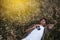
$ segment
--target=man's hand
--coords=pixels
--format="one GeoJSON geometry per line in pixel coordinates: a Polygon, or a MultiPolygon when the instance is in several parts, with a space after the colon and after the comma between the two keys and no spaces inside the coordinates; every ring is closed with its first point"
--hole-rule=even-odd
{"type": "Polygon", "coordinates": [[[37,26],[41,25],[39,24],[34,24],[33,28],[35,28],[33,29],[37,28],[37,26]]]}

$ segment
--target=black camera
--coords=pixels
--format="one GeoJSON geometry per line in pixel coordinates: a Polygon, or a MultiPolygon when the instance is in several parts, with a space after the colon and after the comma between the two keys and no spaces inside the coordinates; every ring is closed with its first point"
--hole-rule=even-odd
{"type": "Polygon", "coordinates": [[[36,26],[37,29],[40,30],[40,26],[36,26]]]}

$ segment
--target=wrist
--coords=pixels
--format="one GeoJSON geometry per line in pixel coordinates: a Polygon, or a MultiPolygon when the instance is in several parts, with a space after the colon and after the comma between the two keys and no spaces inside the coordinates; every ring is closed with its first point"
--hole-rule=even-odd
{"type": "Polygon", "coordinates": [[[35,27],[32,28],[35,29],[35,27]]]}

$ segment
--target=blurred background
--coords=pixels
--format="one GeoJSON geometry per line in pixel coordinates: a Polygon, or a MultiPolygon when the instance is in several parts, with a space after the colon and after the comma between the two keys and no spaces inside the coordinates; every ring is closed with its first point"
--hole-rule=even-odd
{"type": "Polygon", "coordinates": [[[25,33],[25,30],[31,26],[31,25],[36,24],[39,22],[40,18],[45,17],[47,20],[48,18],[47,22],[48,21],[48,23],[53,22],[54,22],[54,26],[51,31],[51,32],[48,33],[48,35],[46,35],[45,40],[60,40],[60,0],[0,0],[0,40],[21,40],[21,39],[25,33]],[[48,20],[50,20],[49,22],[48,20]]]}

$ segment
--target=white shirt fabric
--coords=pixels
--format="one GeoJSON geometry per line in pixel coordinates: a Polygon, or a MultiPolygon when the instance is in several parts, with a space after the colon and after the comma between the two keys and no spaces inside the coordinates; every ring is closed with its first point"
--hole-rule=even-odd
{"type": "Polygon", "coordinates": [[[36,28],[26,37],[23,39],[21,40],[41,40],[42,37],[44,32],[44,27],[42,25],[38,25],[40,26],[40,30],[39,30],[36,28]]]}

